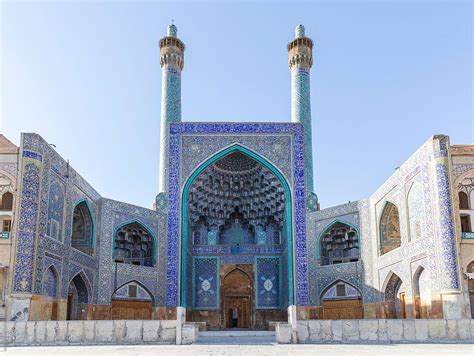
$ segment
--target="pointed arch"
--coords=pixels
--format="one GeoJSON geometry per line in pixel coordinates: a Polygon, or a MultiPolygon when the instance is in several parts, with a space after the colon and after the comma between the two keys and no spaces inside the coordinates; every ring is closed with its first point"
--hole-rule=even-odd
{"type": "Polygon", "coordinates": [[[71,230],[71,247],[72,247],[86,254],[93,255],[95,242],[94,239],[95,227],[93,214],[89,203],[87,199],[84,198],[77,201],[72,209],[71,230]]]}
{"type": "Polygon", "coordinates": [[[180,266],[181,278],[179,290],[179,305],[186,308],[186,292],[187,270],[186,265],[187,261],[186,250],[186,245],[188,232],[187,215],[187,207],[188,195],[191,185],[204,170],[212,164],[230,153],[237,151],[255,160],[271,171],[283,185],[284,189],[286,209],[285,208],[286,225],[287,247],[288,254],[287,258],[288,264],[288,305],[294,304],[294,283],[293,279],[294,271],[293,262],[294,258],[293,253],[293,237],[292,214],[292,197],[289,184],[283,173],[268,160],[264,157],[249,149],[239,144],[235,143],[230,146],[221,150],[200,164],[187,178],[181,194],[181,252],[180,257],[181,261],[180,266]]]}
{"type": "MultiPolygon", "coordinates": [[[[386,291],[389,290],[393,289],[394,285],[396,288],[394,289],[398,289],[397,286],[400,287],[403,282],[399,275],[393,271],[390,271],[387,275],[385,279],[382,287],[383,299],[387,301],[387,298],[386,291]]],[[[391,299],[393,296],[393,294],[389,294],[388,299],[391,299]]]]}
{"type": "Polygon", "coordinates": [[[223,311],[223,317],[225,321],[224,325],[228,328],[235,327],[245,328],[250,327],[250,318],[252,306],[253,278],[247,272],[240,268],[236,267],[229,271],[221,280],[221,285],[220,292],[222,296],[221,299],[221,308],[223,311]]]}
{"type": "Polygon", "coordinates": [[[13,210],[13,193],[7,190],[1,196],[1,203],[0,210],[5,210],[9,211],[13,210]]]}
{"type": "MultiPolygon", "coordinates": [[[[151,230],[145,223],[138,219],[132,219],[121,224],[114,229],[113,237],[112,250],[112,255],[115,262],[117,262],[117,238],[117,234],[119,230],[129,225],[135,224],[139,226],[149,234],[152,239],[152,242],[148,249],[146,259],[151,259],[151,267],[156,266],[156,256],[157,252],[156,248],[157,244],[157,240],[154,234],[151,230]]],[[[123,263],[128,263],[133,264],[134,259],[130,257],[129,261],[123,263]]],[[[145,262],[145,266],[150,265],[145,262]]],[[[125,256],[123,260],[125,262],[125,256]]]]}
{"type": "Polygon", "coordinates": [[[379,246],[380,256],[395,249],[401,246],[401,240],[400,223],[399,210],[397,206],[392,202],[387,200],[383,209],[379,222],[379,246]]]}
{"type": "Polygon", "coordinates": [[[135,284],[142,289],[148,294],[149,298],[152,302],[152,305],[155,305],[155,300],[154,295],[150,290],[149,288],[139,281],[135,279],[133,279],[121,284],[121,285],[114,290],[111,296],[111,299],[114,299],[114,296],[119,290],[128,285],[135,284]]]}
{"type": "Polygon", "coordinates": [[[83,292],[83,294],[81,294],[81,300],[88,304],[91,299],[92,290],[92,286],[87,276],[83,270],[82,270],[75,274],[73,278],[71,278],[69,282],[69,287],[72,283],[76,285],[76,289],[78,286],[83,292]]]}
{"type": "Polygon", "coordinates": [[[43,279],[42,283],[43,289],[43,294],[45,294],[52,298],[57,298],[59,289],[58,287],[59,285],[59,274],[56,268],[52,263],[51,265],[50,265],[46,268],[44,273],[43,274],[43,279]]]}
{"type": "MultiPolygon", "coordinates": [[[[347,226],[350,234],[350,230],[353,230],[354,235],[348,236],[347,241],[342,241],[339,243],[340,247],[336,250],[341,252],[341,256],[336,260],[342,262],[354,262],[358,260],[360,256],[360,237],[358,229],[352,224],[348,222],[339,219],[335,219],[329,224],[326,227],[318,236],[318,257],[321,265],[327,265],[335,263],[333,260],[329,258],[329,252],[327,255],[325,252],[325,242],[322,240],[326,233],[330,231],[331,228],[338,225],[347,226]],[[325,261],[323,261],[328,263],[323,263],[322,259],[324,254],[325,261]]],[[[328,241],[333,239],[336,236],[328,236],[328,241]]],[[[348,234],[348,231],[343,231],[344,235],[348,234]]],[[[336,249],[332,249],[333,251],[336,249]]]]}
{"type": "Polygon", "coordinates": [[[82,269],[70,279],[68,286],[67,311],[67,320],[82,320],[87,319],[87,305],[91,302],[92,290],[91,285],[86,275],[82,269]]]}
{"type": "Polygon", "coordinates": [[[364,314],[362,304],[362,294],[359,288],[343,279],[337,279],[331,283],[320,293],[319,298],[322,309],[320,314],[323,319],[362,319],[364,314]]]}
{"type": "Polygon", "coordinates": [[[399,293],[403,283],[402,279],[394,272],[390,271],[385,280],[382,291],[383,291],[383,309],[385,317],[391,319],[401,318],[405,318],[406,315],[404,297],[404,293],[399,293]]]}
{"type": "Polygon", "coordinates": [[[320,300],[324,299],[326,294],[334,287],[338,285],[342,285],[348,286],[354,290],[354,291],[348,291],[351,293],[346,293],[347,295],[339,296],[335,294],[334,297],[346,297],[348,296],[354,298],[362,298],[362,293],[358,287],[357,287],[353,284],[343,279],[337,279],[331,283],[323,289],[319,296],[320,300]],[[356,293],[354,293],[355,290],[356,293]]]}
{"type": "Polygon", "coordinates": [[[414,308],[415,318],[428,318],[430,313],[431,305],[431,281],[429,277],[429,271],[425,267],[420,265],[416,270],[413,276],[413,280],[412,284],[413,288],[413,292],[414,308]]]}

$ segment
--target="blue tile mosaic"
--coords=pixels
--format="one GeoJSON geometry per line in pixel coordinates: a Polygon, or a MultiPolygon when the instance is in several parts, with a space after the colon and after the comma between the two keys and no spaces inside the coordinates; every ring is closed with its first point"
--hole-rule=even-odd
{"type": "Polygon", "coordinates": [[[269,257],[256,257],[256,305],[257,309],[275,309],[280,308],[281,302],[280,303],[281,279],[281,264],[279,256],[271,258],[269,257]]]}
{"type": "Polygon", "coordinates": [[[196,257],[193,260],[193,289],[194,293],[193,300],[193,307],[196,309],[219,309],[219,290],[218,292],[219,281],[218,274],[219,262],[218,258],[196,257]]]}

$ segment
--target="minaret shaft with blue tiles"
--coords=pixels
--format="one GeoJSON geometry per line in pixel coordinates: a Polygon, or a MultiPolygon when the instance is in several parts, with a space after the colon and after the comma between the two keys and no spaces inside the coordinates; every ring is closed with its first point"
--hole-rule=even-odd
{"type": "Polygon", "coordinates": [[[156,200],[156,204],[158,209],[162,210],[166,209],[166,195],[168,191],[169,151],[169,123],[181,123],[181,73],[184,66],[184,52],[185,48],[184,44],[177,36],[177,27],[172,23],[168,28],[167,36],[161,39],[159,43],[160,49],[160,63],[162,70],[162,86],[161,109],[160,153],[159,193],[156,200]]]}
{"type": "Polygon", "coordinates": [[[314,193],[313,170],[312,145],[310,85],[310,72],[313,62],[312,50],[313,48],[313,41],[309,38],[305,36],[305,30],[303,25],[298,25],[295,30],[295,39],[288,44],[288,62],[291,75],[291,121],[295,123],[302,123],[304,131],[305,176],[306,200],[307,210],[313,211],[318,209],[317,197],[314,193]]]}

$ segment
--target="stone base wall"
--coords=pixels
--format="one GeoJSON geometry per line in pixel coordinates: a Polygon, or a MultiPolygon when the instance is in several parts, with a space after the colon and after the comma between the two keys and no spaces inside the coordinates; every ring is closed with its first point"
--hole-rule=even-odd
{"type": "MultiPolygon", "coordinates": [[[[176,320],[161,321],[157,320],[143,320],[75,321],[39,321],[17,322],[5,322],[0,324],[0,342],[2,346],[58,345],[86,345],[109,344],[176,344],[176,320]]],[[[197,340],[198,334],[198,326],[185,324],[182,327],[182,337],[181,344],[191,344],[197,340]]]]}
{"type": "Polygon", "coordinates": [[[278,324],[275,329],[277,342],[282,343],[296,342],[301,343],[422,343],[426,342],[435,343],[447,343],[451,342],[474,343],[474,319],[459,319],[455,320],[435,319],[377,319],[373,320],[362,319],[358,320],[298,320],[296,332],[289,324],[278,324]]]}
{"type": "MultiPolygon", "coordinates": [[[[189,322],[205,322],[208,330],[218,330],[225,329],[222,313],[220,310],[186,310],[186,320],[189,322]]],[[[254,315],[251,315],[251,320],[254,320],[251,326],[252,329],[263,330],[269,330],[270,323],[277,322],[287,321],[287,310],[270,309],[270,310],[256,309],[254,315]]]]}

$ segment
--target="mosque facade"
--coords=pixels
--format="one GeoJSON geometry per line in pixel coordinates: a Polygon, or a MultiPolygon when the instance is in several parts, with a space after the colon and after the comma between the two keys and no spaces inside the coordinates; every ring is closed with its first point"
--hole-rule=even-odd
{"type": "Polygon", "coordinates": [[[310,74],[313,63],[313,42],[300,24],[296,29],[294,38],[287,46],[291,85],[291,121],[270,123],[201,123],[183,122],[181,116],[181,80],[184,63],[185,44],[178,38],[176,26],[171,25],[166,36],[159,41],[162,83],[159,186],[153,210],[104,197],[37,133],[22,133],[19,148],[0,134],[0,216],[2,231],[0,237],[0,283],[3,320],[175,319],[181,311],[189,322],[199,322],[210,329],[239,328],[266,329],[274,322],[285,321],[290,317],[301,319],[423,318],[467,318],[474,314],[474,145],[452,145],[446,135],[433,135],[368,198],[321,210],[313,180],[310,90],[310,74]]]}

